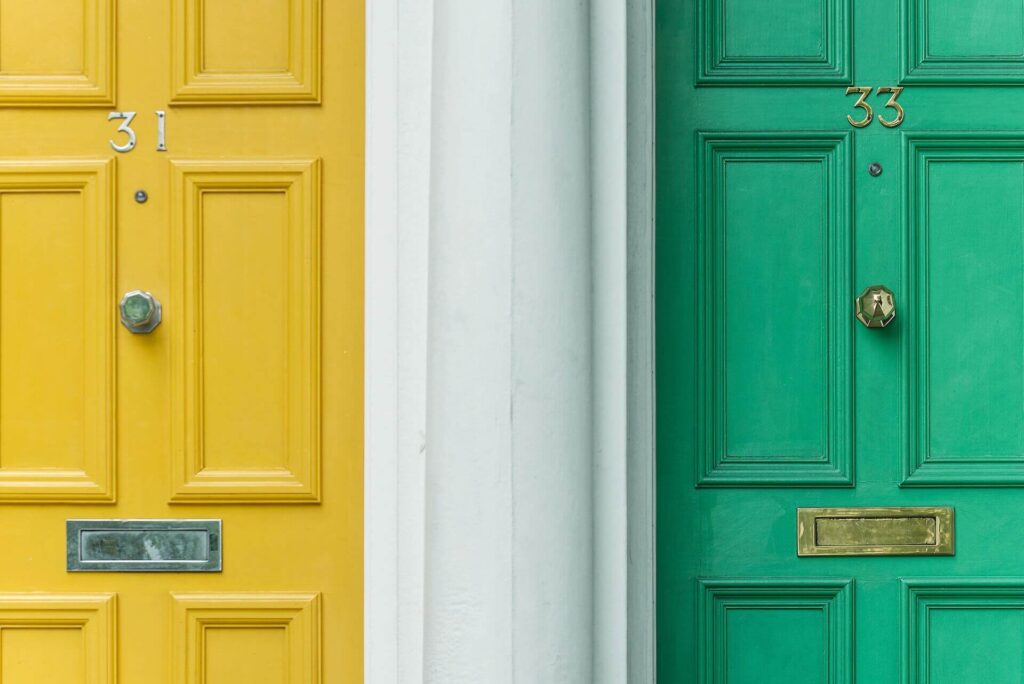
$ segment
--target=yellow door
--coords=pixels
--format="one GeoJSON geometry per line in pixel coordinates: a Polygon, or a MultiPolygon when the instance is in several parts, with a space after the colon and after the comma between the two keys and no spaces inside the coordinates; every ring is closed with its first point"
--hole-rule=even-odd
{"type": "MultiPolygon", "coordinates": [[[[0,684],[312,684],[362,681],[362,267],[363,5],[357,0],[0,0],[0,612],[0,684]],[[161,305],[161,323],[150,332],[132,332],[119,320],[121,296],[133,289],[150,293],[161,305]]],[[[126,302],[136,324],[148,317],[142,298],[126,302]]]]}

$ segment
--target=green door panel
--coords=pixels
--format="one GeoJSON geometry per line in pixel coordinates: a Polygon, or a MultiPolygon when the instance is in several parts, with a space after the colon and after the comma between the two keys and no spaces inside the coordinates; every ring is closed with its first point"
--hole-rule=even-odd
{"type": "Polygon", "coordinates": [[[657,609],[659,682],[686,684],[955,684],[1024,682],[1024,546],[1019,542],[1024,512],[1024,16],[1024,0],[659,0],[657,4],[657,609]],[[797,557],[797,508],[950,506],[956,510],[954,556],[797,557]],[[886,329],[867,329],[854,320],[854,297],[876,283],[895,291],[897,317],[886,329]],[[862,117],[848,86],[870,86],[874,120],[864,128],[851,127],[846,116],[862,117]],[[907,116],[897,129],[878,123],[896,116],[877,87],[905,86],[898,99],[907,116]]]}
{"type": "Polygon", "coordinates": [[[704,459],[699,485],[767,486],[776,483],[852,484],[852,319],[833,315],[837,308],[846,308],[852,258],[848,199],[850,134],[826,135],[808,133],[797,135],[700,134],[698,171],[705,181],[697,232],[697,270],[698,308],[694,321],[698,348],[699,396],[696,434],[704,459]]]}

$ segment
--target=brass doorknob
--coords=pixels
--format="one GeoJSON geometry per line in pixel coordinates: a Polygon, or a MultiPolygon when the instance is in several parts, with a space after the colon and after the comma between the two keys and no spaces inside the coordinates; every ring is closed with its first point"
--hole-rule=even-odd
{"type": "Polygon", "coordinates": [[[894,320],[896,312],[894,297],[894,293],[886,287],[881,285],[874,285],[865,289],[856,300],[856,318],[868,328],[884,328],[894,320]]]}
{"type": "Polygon", "coordinates": [[[119,305],[121,323],[133,334],[146,334],[151,332],[160,324],[162,317],[162,308],[159,301],[149,292],[138,290],[126,292],[119,305]]]}

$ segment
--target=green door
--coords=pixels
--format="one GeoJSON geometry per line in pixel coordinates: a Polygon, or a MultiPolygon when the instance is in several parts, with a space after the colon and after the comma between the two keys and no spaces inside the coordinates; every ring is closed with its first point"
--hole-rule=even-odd
{"type": "Polygon", "coordinates": [[[660,683],[739,684],[1024,683],[1024,2],[1020,0],[659,0],[657,4],[657,217],[658,674],[660,683]],[[896,318],[885,327],[866,327],[856,317],[855,298],[874,284],[894,292],[896,318]],[[867,114],[850,87],[870,88],[871,121],[867,114]],[[844,509],[804,512],[798,545],[798,509],[844,509]]]}

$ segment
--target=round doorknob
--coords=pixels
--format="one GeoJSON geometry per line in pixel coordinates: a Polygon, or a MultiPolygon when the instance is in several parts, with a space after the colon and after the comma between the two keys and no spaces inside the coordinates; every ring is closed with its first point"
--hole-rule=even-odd
{"type": "Polygon", "coordinates": [[[160,303],[151,293],[139,290],[134,290],[126,293],[121,300],[119,308],[121,323],[131,332],[137,334],[144,334],[152,332],[161,322],[162,310],[160,303]]]}
{"type": "Polygon", "coordinates": [[[868,328],[884,328],[894,320],[896,312],[894,294],[890,289],[881,285],[874,285],[865,289],[856,300],[856,318],[868,328]]]}

